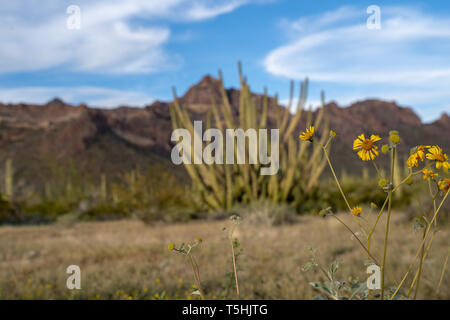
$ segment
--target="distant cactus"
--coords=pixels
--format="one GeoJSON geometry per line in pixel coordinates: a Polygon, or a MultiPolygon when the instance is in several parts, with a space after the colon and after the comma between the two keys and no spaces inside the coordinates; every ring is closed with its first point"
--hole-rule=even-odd
{"type": "MultiPolygon", "coordinates": [[[[311,188],[317,185],[320,176],[326,164],[319,144],[313,144],[312,148],[305,144],[299,145],[297,131],[302,117],[307,96],[308,80],[300,83],[300,94],[295,114],[289,114],[293,99],[294,85],[291,81],[289,104],[287,108],[281,108],[275,96],[276,120],[276,126],[279,130],[280,147],[279,154],[280,167],[277,174],[269,176],[259,175],[261,163],[253,164],[184,164],[193,184],[193,188],[200,193],[202,201],[211,209],[230,209],[236,202],[249,203],[259,200],[268,199],[275,203],[287,201],[299,202],[302,195],[311,188]]],[[[240,63],[239,70],[241,88],[239,114],[238,119],[234,118],[228,97],[224,86],[221,72],[219,72],[222,99],[221,103],[212,99],[212,114],[216,127],[224,134],[226,129],[266,129],[268,124],[268,110],[269,100],[265,89],[262,110],[257,110],[248,84],[242,74],[240,63]]],[[[194,139],[196,134],[191,120],[185,105],[181,106],[174,89],[174,102],[169,106],[173,129],[186,128],[194,139]]],[[[319,135],[322,143],[328,138],[328,121],[324,119],[324,108],[320,108],[313,122],[311,109],[307,113],[307,123],[315,126],[316,132],[324,121],[323,131],[319,135]]],[[[205,130],[209,128],[211,123],[211,112],[208,112],[205,130]]],[[[248,143],[244,153],[248,154],[248,143]]],[[[267,141],[269,151],[271,144],[267,141]]],[[[325,98],[322,93],[322,103],[325,98]]],[[[225,143],[223,149],[225,155],[225,143]]]]}
{"type": "Polygon", "coordinates": [[[5,166],[5,196],[8,201],[13,201],[14,194],[13,181],[13,166],[12,159],[8,158],[6,161],[5,166]]]}
{"type": "Polygon", "coordinates": [[[46,181],[44,185],[44,189],[45,199],[48,200],[52,199],[52,193],[51,189],[50,182],[46,181]]]}
{"type": "Polygon", "coordinates": [[[101,176],[101,186],[100,190],[101,196],[102,201],[106,201],[107,199],[107,183],[106,176],[107,175],[103,174],[101,176]]]}

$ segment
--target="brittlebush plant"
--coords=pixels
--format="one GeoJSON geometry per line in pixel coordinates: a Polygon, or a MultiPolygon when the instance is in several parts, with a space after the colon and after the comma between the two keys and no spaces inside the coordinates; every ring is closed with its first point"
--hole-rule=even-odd
{"type": "Polygon", "coordinates": [[[197,290],[191,293],[191,294],[200,296],[202,300],[205,300],[205,296],[201,285],[199,268],[195,258],[192,253],[192,250],[201,244],[203,240],[197,237],[192,243],[182,243],[177,247],[173,242],[169,243],[168,248],[171,251],[184,255],[188,260],[193,272],[197,290]]]}
{"type": "MultiPolygon", "coordinates": [[[[394,130],[389,133],[388,143],[381,146],[376,145],[383,139],[379,136],[374,134],[366,137],[363,133],[354,140],[353,149],[361,160],[367,163],[371,162],[379,177],[378,185],[386,192],[386,198],[373,225],[369,226],[362,213],[362,208],[356,204],[351,204],[343,190],[334,170],[329,154],[329,148],[333,140],[337,138],[337,134],[331,130],[327,141],[324,145],[314,135],[315,131],[313,126],[309,126],[306,130],[299,135],[300,140],[320,145],[337,186],[348,208],[349,213],[353,216],[360,230],[355,232],[342,220],[331,212],[331,207],[321,211],[322,215],[330,215],[342,223],[358,242],[371,262],[380,267],[381,271],[381,292],[373,296],[369,289],[365,298],[393,299],[398,297],[400,291],[403,287],[409,274],[414,273],[413,279],[405,293],[403,298],[415,299],[419,290],[424,263],[431,246],[437,230],[437,218],[441,209],[449,194],[450,184],[450,179],[444,177],[444,173],[448,173],[450,166],[447,154],[443,152],[442,148],[436,145],[430,146],[419,145],[411,149],[410,154],[406,162],[408,169],[408,174],[395,185],[394,178],[399,172],[394,172],[398,149],[396,148],[401,141],[399,133],[394,130]],[[390,293],[386,291],[386,273],[391,277],[386,269],[387,251],[389,244],[389,233],[393,194],[398,191],[400,186],[413,183],[415,177],[419,177],[417,180],[428,184],[432,204],[422,217],[416,219],[414,226],[415,230],[423,229],[422,240],[413,259],[401,280],[390,293]],[[383,248],[381,255],[374,248],[372,241],[372,236],[378,224],[380,217],[386,213],[385,234],[383,248]],[[389,176],[385,177],[376,164],[376,159],[380,156],[380,152],[390,156],[390,169],[389,176]],[[418,260],[417,269],[412,271],[418,260]],[[360,237],[356,234],[362,234],[365,238],[360,237]]],[[[439,282],[436,287],[436,294],[438,293],[448,261],[447,255],[439,282]]]]}

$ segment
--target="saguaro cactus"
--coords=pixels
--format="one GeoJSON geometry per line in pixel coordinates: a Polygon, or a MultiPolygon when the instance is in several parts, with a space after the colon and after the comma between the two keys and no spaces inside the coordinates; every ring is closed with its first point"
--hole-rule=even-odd
{"type": "MultiPolygon", "coordinates": [[[[306,144],[299,144],[298,137],[298,130],[304,111],[307,95],[308,79],[300,83],[300,93],[297,106],[294,115],[290,111],[293,101],[294,83],[291,82],[289,103],[286,109],[280,106],[276,96],[273,103],[276,115],[276,126],[279,130],[279,172],[274,175],[259,175],[262,163],[250,164],[219,164],[215,163],[210,165],[204,163],[184,165],[192,181],[194,190],[199,192],[204,203],[211,209],[229,209],[237,202],[247,203],[262,199],[268,199],[274,202],[291,201],[298,201],[299,193],[294,191],[294,187],[299,187],[305,191],[316,185],[319,177],[326,164],[321,152],[320,146],[315,144],[311,147],[306,144]]],[[[212,98],[212,113],[208,112],[205,131],[211,127],[213,117],[215,127],[225,134],[225,129],[266,129],[268,125],[268,115],[269,101],[266,88],[263,97],[262,108],[256,108],[255,98],[252,94],[239,64],[239,71],[241,87],[239,109],[239,117],[233,117],[232,109],[224,86],[221,72],[219,70],[221,101],[216,101],[212,98]]],[[[170,112],[173,129],[184,128],[188,130],[193,139],[200,139],[202,147],[206,144],[194,129],[193,123],[185,106],[181,105],[173,88],[174,100],[170,107],[170,112]]],[[[320,108],[313,122],[312,110],[307,111],[307,124],[315,125],[316,131],[326,121],[321,134],[322,144],[328,136],[328,121],[324,120],[324,108],[320,108]]],[[[267,139],[267,149],[272,151],[270,140],[265,136],[258,134],[258,139],[267,139]]],[[[249,145],[247,142],[245,153],[248,154],[249,145]]],[[[235,158],[239,152],[236,147],[235,158]]],[[[223,154],[225,154],[225,145],[223,145],[223,154]]]]}

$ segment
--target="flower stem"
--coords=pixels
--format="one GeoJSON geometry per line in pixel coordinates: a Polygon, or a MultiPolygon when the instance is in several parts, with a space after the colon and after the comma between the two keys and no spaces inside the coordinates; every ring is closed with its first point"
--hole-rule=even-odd
{"type": "MultiPolygon", "coordinates": [[[[432,219],[429,223],[426,231],[425,236],[420,246],[425,242],[430,230],[432,225],[436,219],[437,216],[442,206],[450,192],[450,188],[445,194],[432,219]]],[[[411,269],[418,257],[420,252],[420,247],[413,260],[408,268],[407,272],[406,272],[396,290],[390,298],[391,301],[396,295],[401,288],[407,277],[408,276],[411,269]]]]}
{"type": "Polygon", "coordinates": [[[329,158],[326,148],[322,146],[324,153],[325,156],[332,173],[332,174],[340,192],[344,200],[350,211],[351,211],[351,207],[344,193],[342,188],[336,175],[333,167],[329,158]]]}
{"type": "MultiPolygon", "coordinates": [[[[381,215],[388,201],[388,197],[386,197],[386,199],[381,209],[378,214],[375,222],[371,229],[367,238],[367,248],[370,253],[371,245],[371,238],[381,215]]],[[[368,289],[368,296],[369,300],[371,296],[371,291],[372,290],[368,289]]],[[[369,254],[368,257],[369,258],[370,258],[369,254]]]]}
{"type": "Polygon", "coordinates": [[[367,248],[361,241],[357,236],[351,229],[348,225],[335,215],[333,214],[332,216],[336,219],[348,229],[366,252],[371,259],[378,265],[379,265],[379,263],[375,257],[373,257],[369,250],[367,248]]]}
{"type": "MultiPolygon", "coordinates": [[[[390,188],[388,195],[388,208],[386,226],[384,246],[382,266],[381,269],[381,300],[385,299],[384,298],[385,277],[386,255],[387,255],[388,239],[390,222],[392,203],[392,187],[390,188]]],[[[396,149],[395,146],[392,148],[391,159],[391,165],[390,184],[392,185],[393,183],[394,177],[394,173],[396,149]]]]}
{"type": "MultiPolygon", "coordinates": [[[[434,238],[437,232],[435,230],[432,235],[430,240],[428,243],[427,248],[424,253],[422,260],[422,264],[424,262],[427,257],[428,253],[434,238]]],[[[407,293],[407,297],[408,299],[416,283],[418,276],[418,271],[417,271],[411,284],[409,289],[407,293]]]]}
{"type": "Polygon", "coordinates": [[[444,263],[444,265],[441,274],[440,279],[438,285],[436,289],[436,296],[438,296],[439,291],[447,268],[447,265],[450,253],[450,246],[444,263]]]}
{"type": "MultiPolygon", "coordinates": [[[[412,299],[416,300],[417,295],[420,283],[421,274],[422,270],[424,254],[425,244],[424,240],[421,246],[420,261],[419,263],[418,274],[417,282],[414,294],[414,298],[412,299]]],[[[425,228],[423,231],[423,239],[425,238],[425,234],[426,230],[425,228]]]]}
{"type": "MultiPolygon", "coordinates": [[[[436,200],[435,202],[436,197],[434,196],[433,196],[433,192],[431,184],[431,180],[428,180],[429,190],[431,197],[433,197],[433,198],[432,203],[433,201],[433,208],[435,212],[436,210],[436,200]]],[[[435,227],[437,227],[437,219],[435,222],[435,227]]],[[[439,189],[438,187],[438,192],[436,193],[439,193],[439,189]]]]}
{"type": "MultiPolygon", "coordinates": [[[[428,243],[426,250],[425,249],[425,243],[422,243],[422,247],[424,250],[424,252],[421,252],[421,258],[418,270],[417,271],[412,282],[407,294],[408,299],[410,295],[413,288],[416,283],[416,281],[420,278],[421,274],[422,266],[427,256],[433,241],[434,237],[437,232],[436,228],[436,224],[435,225],[435,229],[431,238],[429,242],[428,243]]],[[[433,197],[432,201],[435,202],[436,199],[439,193],[439,190],[433,197]]],[[[436,210],[435,206],[433,206],[434,210],[433,212],[437,211],[436,210]]],[[[424,232],[424,234],[426,229],[425,227],[424,232]]],[[[428,221],[425,222],[428,223],[428,221]]],[[[416,292],[415,295],[416,297],[416,292]]],[[[436,223],[436,219],[435,222],[436,223]]]]}
{"type": "Polygon", "coordinates": [[[372,162],[377,173],[379,177],[379,178],[383,178],[380,171],[379,171],[378,167],[375,162],[373,158],[372,161],[372,162]]]}
{"type": "Polygon", "coordinates": [[[195,281],[202,300],[206,300],[205,299],[201,285],[199,273],[198,266],[195,261],[192,255],[190,254],[188,254],[189,259],[194,275],[195,281]]]}
{"type": "Polygon", "coordinates": [[[230,241],[232,253],[233,265],[234,273],[236,288],[237,297],[239,298],[240,297],[240,293],[238,279],[236,264],[236,261],[234,247],[233,241],[231,236],[230,238],[230,241]]]}

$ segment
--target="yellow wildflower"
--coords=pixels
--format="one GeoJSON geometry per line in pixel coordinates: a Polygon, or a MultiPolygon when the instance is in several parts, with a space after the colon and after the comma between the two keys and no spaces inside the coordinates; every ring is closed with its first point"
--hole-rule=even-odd
{"type": "Polygon", "coordinates": [[[337,136],[336,132],[332,130],[330,130],[330,136],[334,138],[335,137],[337,136]]]}
{"type": "Polygon", "coordinates": [[[437,169],[443,168],[447,172],[450,167],[450,163],[448,161],[448,155],[442,152],[442,149],[438,146],[437,145],[430,147],[428,150],[429,153],[426,155],[427,159],[431,160],[435,160],[437,169]]]}
{"type": "Polygon", "coordinates": [[[420,145],[416,147],[415,147],[412,152],[407,161],[407,165],[411,168],[415,166],[418,167],[419,161],[424,161],[425,157],[425,150],[426,148],[430,148],[430,146],[426,146],[420,145]]]}
{"type": "Polygon", "coordinates": [[[443,192],[448,192],[448,191],[450,188],[450,179],[448,178],[446,178],[438,182],[439,188],[443,190],[445,191],[443,192]]]}
{"type": "Polygon", "coordinates": [[[355,207],[351,209],[351,211],[352,215],[357,216],[359,216],[361,214],[362,210],[362,208],[360,207],[355,207]]]}
{"type": "Polygon", "coordinates": [[[378,155],[379,153],[378,148],[374,143],[382,139],[379,136],[371,134],[370,139],[365,138],[364,134],[362,134],[355,140],[354,141],[353,146],[353,150],[359,150],[358,155],[363,161],[367,161],[375,159],[378,155]]]}
{"type": "Polygon", "coordinates": [[[314,134],[315,129],[314,126],[309,126],[309,128],[306,128],[306,132],[302,132],[299,136],[300,139],[306,141],[312,141],[312,138],[314,134]]]}
{"type": "Polygon", "coordinates": [[[406,163],[409,168],[415,167],[415,166],[417,167],[419,162],[418,161],[419,159],[416,153],[414,153],[410,155],[407,160],[406,163]]]}
{"type": "Polygon", "coordinates": [[[174,248],[175,245],[172,241],[170,244],[169,242],[168,248],[171,252],[174,248]]]}
{"type": "Polygon", "coordinates": [[[421,161],[424,161],[425,157],[425,150],[427,147],[427,149],[431,147],[429,146],[418,145],[416,151],[417,155],[421,161]]]}
{"type": "Polygon", "coordinates": [[[423,179],[428,180],[432,179],[437,176],[438,176],[438,174],[433,172],[432,170],[424,169],[422,171],[423,175],[423,179]]]}
{"type": "Polygon", "coordinates": [[[200,243],[201,242],[203,241],[202,238],[198,237],[194,239],[196,240],[195,241],[200,243]]]}

